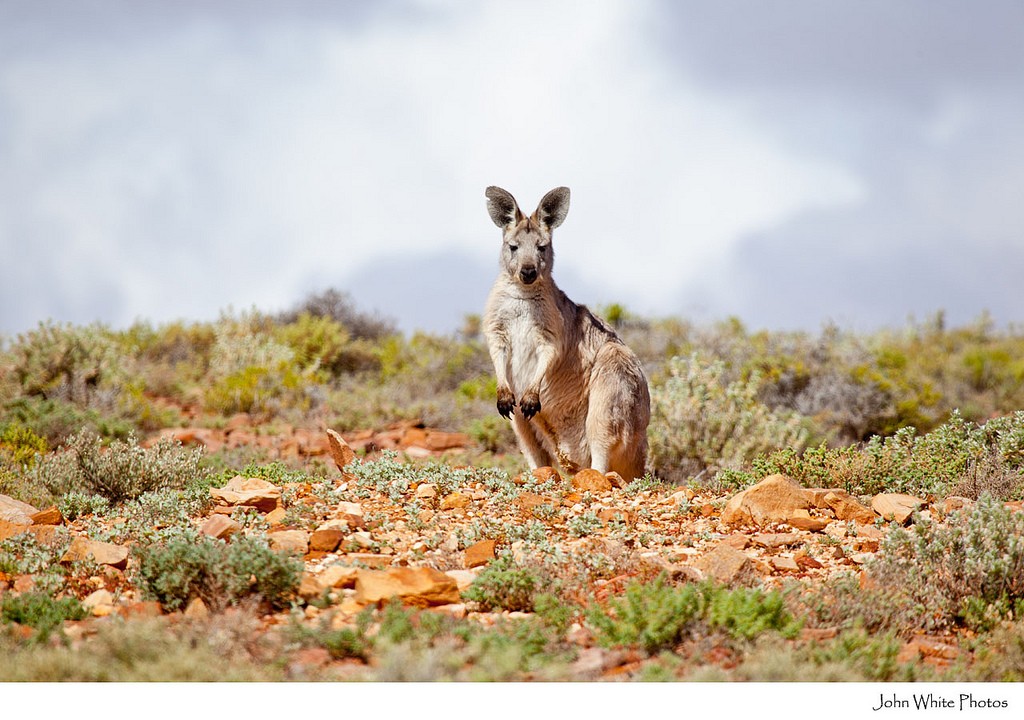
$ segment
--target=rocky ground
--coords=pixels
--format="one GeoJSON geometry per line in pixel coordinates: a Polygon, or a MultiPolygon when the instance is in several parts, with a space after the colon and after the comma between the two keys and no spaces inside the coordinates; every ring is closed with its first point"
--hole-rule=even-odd
{"type": "MultiPolygon", "coordinates": [[[[212,510],[191,520],[204,534],[223,539],[254,531],[266,532],[272,547],[302,556],[305,568],[293,608],[275,612],[263,608],[255,632],[269,633],[289,623],[328,623],[332,629],[353,628],[365,611],[397,597],[405,606],[489,625],[523,613],[487,611],[461,594],[504,552],[523,560],[542,542],[567,558],[612,557],[614,574],[594,574],[578,589],[581,603],[619,593],[629,580],[663,573],[677,581],[713,578],[723,584],[780,587],[792,579],[817,584],[841,572],[855,571],[875,553],[889,528],[910,523],[915,512],[939,518],[971,501],[960,498],[922,498],[893,493],[858,499],[837,488],[806,489],[783,476],[771,476],[739,494],[624,481],[589,469],[570,477],[546,467],[502,483],[476,472],[459,473],[459,457],[469,443],[467,437],[406,423],[381,431],[345,435],[294,428],[262,429],[240,415],[220,429],[180,428],[160,433],[213,452],[256,445],[273,457],[329,469],[326,475],[280,484],[242,474],[211,490],[212,510]],[[360,467],[386,450],[396,451],[396,466],[442,458],[452,473],[417,477],[414,469],[393,481],[360,474],[360,467]],[[239,508],[258,521],[241,522],[239,508]]],[[[0,495],[0,541],[29,532],[43,545],[63,526],[74,538],[59,562],[93,559],[100,570],[80,581],[77,594],[91,617],[64,623],[66,636],[79,643],[115,618],[165,617],[169,620],[207,617],[214,611],[197,598],[176,614],[145,598],[133,582],[131,545],[92,540],[85,521],[66,522],[55,508],[36,508],[0,495]]],[[[639,654],[598,647],[586,623],[576,621],[566,636],[578,649],[570,664],[569,679],[616,679],[628,677],[644,662],[639,654]]],[[[366,660],[336,657],[323,648],[293,648],[289,668],[293,676],[370,677],[366,660]]],[[[954,638],[922,635],[906,640],[900,656],[941,667],[957,661],[961,651],[954,638]]],[[[0,575],[0,595],[26,592],[34,586],[34,574],[0,575]]],[[[802,640],[835,637],[834,628],[804,628],[802,640]]],[[[727,656],[706,658],[728,668],[727,656]]]]}

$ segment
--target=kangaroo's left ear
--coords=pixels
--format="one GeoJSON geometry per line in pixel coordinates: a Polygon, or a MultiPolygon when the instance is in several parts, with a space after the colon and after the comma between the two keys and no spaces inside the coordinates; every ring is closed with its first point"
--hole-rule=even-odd
{"type": "Polygon", "coordinates": [[[558,227],[564,220],[569,209],[570,191],[568,187],[559,187],[550,191],[542,198],[534,215],[534,219],[552,229],[558,227]]]}

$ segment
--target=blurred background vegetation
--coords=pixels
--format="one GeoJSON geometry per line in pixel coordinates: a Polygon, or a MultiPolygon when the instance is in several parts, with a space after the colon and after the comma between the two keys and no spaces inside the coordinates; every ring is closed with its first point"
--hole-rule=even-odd
{"type": "MultiPolygon", "coordinates": [[[[430,426],[468,433],[478,445],[479,458],[516,451],[511,427],[494,410],[495,382],[477,316],[467,316],[461,330],[450,335],[401,334],[392,320],[360,310],[348,294],[331,289],[313,294],[288,312],[225,311],[216,322],[177,322],[156,327],[143,320],[126,329],[46,323],[15,337],[0,338],[0,446],[7,460],[22,460],[62,445],[72,434],[89,429],[109,441],[185,424],[220,426],[234,413],[247,412],[261,421],[348,431],[381,427],[399,420],[419,419],[430,426]]],[[[923,436],[953,419],[974,427],[1024,408],[1024,332],[1018,327],[998,327],[984,315],[965,327],[948,328],[943,314],[896,329],[857,334],[829,324],[817,332],[751,331],[735,318],[700,327],[679,318],[640,318],[618,304],[597,309],[641,357],[652,387],[651,470],[662,479],[678,481],[750,469],[751,463],[783,448],[791,453],[865,447],[901,435],[923,436]]]]}

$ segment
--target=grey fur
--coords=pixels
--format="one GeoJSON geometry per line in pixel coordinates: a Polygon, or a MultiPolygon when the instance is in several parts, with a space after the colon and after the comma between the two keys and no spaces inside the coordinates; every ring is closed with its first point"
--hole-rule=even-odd
{"type": "Polygon", "coordinates": [[[557,287],[551,275],[554,259],[551,232],[564,221],[569,205],[570,189],[561,186],[546,194],[531,217],[524,217],[511,193],[492,185],[486,189],[488,211],[495,224],[503,230],[501,269],[488,298],[483,321],[484,332],[497,377],[499,413],[511,419],[521,448],[532,468],[560,464],[570,473],[589,466],[601,472],[617,471],[626,481],[644,475],[647,448],[646,431],[650,416],[649,386],[638,358],[605,322],[591,313],[585,306],[575,304],[557,287]]]}

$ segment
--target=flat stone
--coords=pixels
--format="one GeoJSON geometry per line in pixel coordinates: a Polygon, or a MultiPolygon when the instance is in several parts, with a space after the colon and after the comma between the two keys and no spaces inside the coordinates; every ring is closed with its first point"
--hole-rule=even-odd
{"type": "Polygon", "coordinates": [[[735,526],[748,525],[763,526],[771,524],[787,522],[799,510],[806,511],[812,506],[810,494],[792,479],[784,475],[771,475],[749,488],[731,497],[722,513],[721,519],[724,523],[735,526]]]}
{"type": "Polygon", "coordinates": [[[770,548],[775,548],[802,544],[806,537],[796,533],[767,533],[754,535],[752,539],[753,544],[761,547],[770,548]]]}
{"type": "Polygon", "coordinates": [[[308,602],[322,597],[324,593],[330,586],[325,584],[320,577],[307,571],[302,574],[297,592],[300,597],[308,602]]]}
{"type": "Polygon", "coordinates": [[[465,567],[469,569],[485,565],[495,558],[496,541],[491,539],[478,542],[466,548],[464,558],[465,567]]]}
{"type": "Polygon", "coordinates": [[[429,567],[418,568],[397,567],[384,570],[361,570],[357,576],[356,585],[356,601],[363,604],[375,604],[397,596],[404,604],[419,607],[425,607],[457,603],[461,600],[456,581],[444,573],[429,567]]]}
{"type": "Polygon", "coordinates": [[[844,491],[831,491],[824,496],[825,504],[835,515],[840,520],[867,523],[873,522],[875,518],[875,512],[844,491]]]}
{"type": "Polygon", "coordinates": [[[417,499],[431,499],[437,497],[437,490],[435,485],[431,483],[421,483],[416,489],[414,494],[417,499]]]}
{"type": "Polygon", "coordinates": [[[354,587],[359,570],[359,568],[353,566],[331,565],[322,571],[319,576],[321,583],[328,587],[335,588],[347,588],[354,587]]]}
{"type": "Polygon", "coordinates": [[[444,573],[455,581],[460,592],[465,590],[472,585],[478,576],[478,570],[449,570],[444,573]]]}
{"type": "Polygon", "coordinates": [[[596,470],[590,468],[586,468],[576,473],[572,479],[572,485],[579,490],[585,492],[606,492],[612,490],[612,483],[604,474],[596,470]]]}
{"type": "Polygon", "coordinates": [[[16,536],[28,531],[31,526],[31,522],[12,522],[4,519],[0,519],[0,541],[16,536]]]}
{"type": "Polygon", "coordinates": [[[113,613],[114,609],[114,597],[112,593],[105,589],[98,589],[82,600],[82,606],[94,616],[99,617],[104,617],[113,613]]]}
{"type": "Polygon", "coordinates": [[[338,504],[334,512],[334,517],[339,520],[346,522],[351,529],[357,529],[364,528],[366,524],[364,510],[360,503],[344,501],[338,504]]]}
{"type": "Polygon", "coordinates": [[[334,552],[339,546],[347,533],[342,527],[332,526],[325,524],[315,530],[309,537],[309,548],[311,551],[324,552],[334,552]]]}
{"type": "Polygon", "coordinates": [[[369,553],[351,552],[346,555],[346,559],[350,562],[355,563],[361,563],[371,568],[381,568],[390,566],[394,560],[394,556],[374,553],[369,553]]]}
{"type": "Polygon", "coordinates": [[[770,559],[771,566],[777,571],[784,572],[800,572],[800,567],[795,558],[778,556],[770,559]]]}
{"type": "Polygon", "coordinates": [[[719,543],[708,553],[697,560],[693,565],[707,577],[711,577],[721,583],[728,584],[744,580],[760,572],[761,568],[757,567],[754,560],[743,552],[725,543],[719,543]]]}
{"type": "Polygon", "coordinates": [[[55,505],[33,514],[30,518],[33,525],[59,525],[63,524],[64,519],[61,513],[55,505]]]}
{"type": "Polygon", "coordinates": [[[874,496],[870,505],[876,513],[886,520],[894,520],[900,524],[906,524],[910,519],[915,511],[924,505],[925,501],[919,497],[898,493],[885,493],[874,496]]]}
{"type": "Polygon", "coordinates": [[[820,532],[824,530],[833,523],[829,519],[816,517],[812,517],[806,512],[800,513],[798,512],[786,519],[786,523],[795,529],[813,532],[820,532]]]}
{"type": "Polygon", "coordinates": [[[205,522],[201,528],[201,532],[205,535],[219,539],[225,539],[235,534],[241,530],[241,525],[229,517],[221,514],[214,514],[205,522]]]}
{"type": "Polygon", "coordinates": [[[38,525],[34,524],[28,528],[28,532],[32,534],[40,545],[49,546],[54,545],[61,541],[65,536],[61,531],[61,526],[55,525],[38,525]]]}
{"type": "Polygon", "coordinates": [[[471,503],[471,499],[467,496],[459,492],[455,492],[443,497],[438,506],[440,510],[449,510],[466,507],[471,503]]]}
{"type": "Polygon", "coordinates": [[[230,507],[253,507],[261,512],[269,512],[277,508],[280,502],[281,489],[272,483],[259,478],[246,478],[242,476],[237,476],[232,479],[222,488],[211,488],[210,492],[212,497],[230,507]]]}
{"type": "Polygon", "coordinates": [[[60,560],[61,564],[87,560],[91,559],[100,565],[108,565],[123,570],[127,567],[129,548],[124,546],[92,540],[82,537],[77,537],[72,542],[60,560]]]}
{"type": "Polygon", "coordinates": [[[5,495],[0,494],[0,519],[15,524],[31,524],[31,517],[40,510],[31,505],[5,495]]]}
{"type": "Polygon", "coordinates": [[[306,532],[299,530],[283,530],[272,532],[267,534],[267,538],[271,549],[301,555],[305,555],[309,550],[309,539],[306,532]]]}

